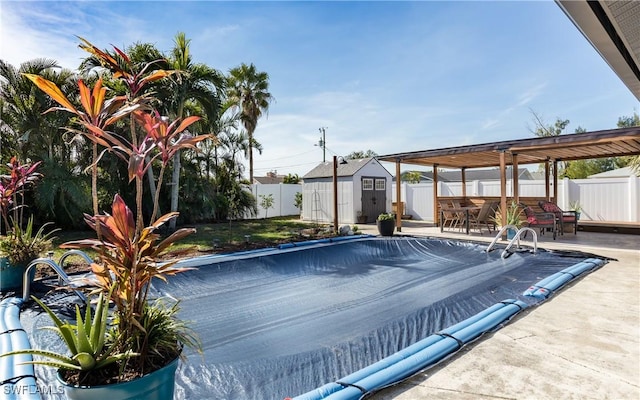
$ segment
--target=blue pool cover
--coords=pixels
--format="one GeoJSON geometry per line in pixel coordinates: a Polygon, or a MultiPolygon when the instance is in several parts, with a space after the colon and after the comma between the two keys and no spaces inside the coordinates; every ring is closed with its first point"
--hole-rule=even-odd
{"type": "MultiPolygon", "coordinates": [[[[484,312],[509,298],[509,309],[524,308],[542,301],[565,283],[586,271],[605,263],[589,255],[538,250],[537,254],[518,252],[504,260],[500,256],[501,250],[485,253],[485,245],[434,239],[399,237],[362,239],[229,257],[208,258],[207,265],[172,278],[169,284],[155,282],[153,294],[181,299],[182,317],[189,321],[202,340],[204,355],[187,351],[188,360],[178,370],[175,399],[282,399],[286,397],[319,398],[317,388],[324,387],[330,392],[339,392],[343,386],[334,383],[408,347],[420,346],[422,340],[484,312]]],[[[54,346],[50,331],[36,329],[51,323],[46,316],[26,309],[22,314],[30,332],[32,344],[37,347],[54,346]]],[[[53,372],[38,367],[36,373],[44,379],[51,379],[53,372]]],[[[56,398],[55,393],[44,397],[56,398]]]]}

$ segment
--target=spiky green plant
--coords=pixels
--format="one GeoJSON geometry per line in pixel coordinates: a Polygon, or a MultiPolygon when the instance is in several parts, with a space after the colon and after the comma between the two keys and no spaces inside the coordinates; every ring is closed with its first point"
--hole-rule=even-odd
{"type": "Polygon", "coordinates": [[[56,332],[63,340],[66,345],[70,355],[65,355],[50,351],[37,349],[26,349],[3,353],[0,357],[22,354],[29,354],[44,357],[46,360],[35,360],[24,363],[29,364],[38,364],[66,370],[88,371],[103,368],[111,363],[139,355],[129,351],[123,353],[111,354],[115,346],[105,346],[105,341],[108,324],[108,308],[109,298],[100,293],[95,312],[92,316],[90,304],[87,303],[84,318],[81,314],[80,308],[76,304],[76,321],[74,325],[66,321],[64,322],[54,314],[52,310],[41,301],[36,298],[32,297],[47,313],[53,321],[56,326],[44,327],[56,332]]]}
{"type": "Polygon", "coordinates": [[[33,220],[32,215],[28,220],[26,227],[23,229],[19,224],[13,223],[11,231],[5,236],[0,238],[0,254],[6,254],[10,264],[16,266],[24,266],[29,262],[41,256],[43,252],[50,248],[53,239],[52,234],[60,229],[55,229],[45,234],[45,228],[52,223],[47,223],[43,225],[34,233],[33,220]]]}

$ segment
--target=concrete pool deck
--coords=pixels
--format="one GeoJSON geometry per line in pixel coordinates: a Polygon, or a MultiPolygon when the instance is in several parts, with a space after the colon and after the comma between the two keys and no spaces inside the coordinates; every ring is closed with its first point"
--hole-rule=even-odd
{"type": "MultiPolygon", "coordinates": [[[[375,400],[403,399],[640,399],[640,236],[589,232],[564,234],[554,241],[550,235],[539,236],[539,247],[562,250],[578,250],[616,259],[598,270],[581,278],[541,305],[525,311],[501,329],[464,348],[451,358],[400,383],[368,397],[375,400]]],[[[402,234],[418,236],[443,237],[465,240],[491,241],[493,237],[485,231],[484,235],[453,232],[440,233],[439,228],[415,221],[403,221],[402,234]]],[[[362,233],[377,234],[376,225],[358,225],[362,233]]]]}

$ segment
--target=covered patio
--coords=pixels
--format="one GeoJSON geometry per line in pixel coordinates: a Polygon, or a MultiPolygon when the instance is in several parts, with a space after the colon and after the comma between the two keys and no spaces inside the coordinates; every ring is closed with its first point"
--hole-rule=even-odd
{"type": "MultiPolygon", "coordinates": [[[[508,206],[507,183],[508,178],[512,181],[513,192],[511,198],[516,203],[521,201],[518,188],[518,175],[507,176],[507,166],[512,166],[511,171],[518,171],[519,165],[534,164],[545,164],[545,201],[555,201],[558,196],[558,163],[564,161],[636,155],[640,154],[640,127],[616,129],[547,137],[540,137],[436,149],[390,154],[377,157],[381,161],[395,163],[396,182],[401,182],[401,164],[428,166],[433,167],[434,193],[434,221],[439,224],[438,200],[439,196],[437,191],[438,169],[443,168],[460,169],[462,179],[462,203],[468,202],[465,173],[468,169],[477,168],[500,167],[500,210],[504,213],[508,206]]],[[[396,229],[402,231],[402,221],[400,213],[396,214],[396,229]]],[[[400,185],[396,185],[396,197],[398,204],[402,203],[400,185]]]]}

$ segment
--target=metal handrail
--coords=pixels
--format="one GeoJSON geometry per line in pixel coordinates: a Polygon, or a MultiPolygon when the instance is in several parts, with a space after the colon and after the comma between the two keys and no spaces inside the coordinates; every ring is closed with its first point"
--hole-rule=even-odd
{"type": "Polygon", "coordinates": [[[503,226],[493,240],[489,245],[485,251],[488,252],[492,251],[498,240],[500,240],[504,232],[508,229],[513,229],[517,231],[513,239],[509,243],[503,252],[501,256],[503,259],[515,242],[517,243],[517,247],[520,248],[520,238],[523,233],[528,231],[532,232],[533,238],[534,248],[533,252],[535,253],[537,250],[537,236],[536,232],[532,229],[528,227],[524,227],[519,229],[514,225],[510,224],[510,225],[503,226]]]}
{"type": "MultiPolygon", "coordinates": [[[[58,275],[59,283],[62,281],[67,284],[71,283],[68,275],[66,274],[61,266],[68,257],[74,255],[78,255],[84,258],[84,260],[90,263],[94,261],[85,253],[79,250],[69,250],[62,255],[60,259],[60,264],[56,263],[52,258],[39,258],[34,260],[29,263],[25,271],[23,279],[23,301],[28,301],[30,289],[31,280],[29,275],[32,269],[41,264],[50,266],[58,275]]],[[[85,303],[87,299],[86,296],[80,291],[73,289],[71,290],[85,303]]]]}
{"type": "Polygon", "coordinates": [[[509,254],[508,251],[513,245],[513,244],[517,242],[517,248],[520,248],[520,236],[525,232],[531,231],[534,245],[533,253],[535,254],[537,250],[537,234],[532,228],[528,227],[523,227],[517,231],[513,239],[509,243],[503,251],[500,257],[504,259],[507,254],[509,254]]]}
{"type": "Polygon", "coordinates": [[[503,234],[506,230],[510,228],[515,230],[519,230],[518,229],[515,225],[510,224],[502,227],[496,236],[493,240],[489,245],[485,251],[488,253],[489,252],[493,250],[493,248],[498,241],[499,240],[500,240],[503,234]]]}

